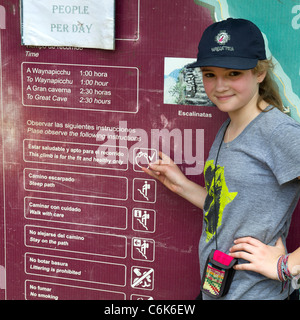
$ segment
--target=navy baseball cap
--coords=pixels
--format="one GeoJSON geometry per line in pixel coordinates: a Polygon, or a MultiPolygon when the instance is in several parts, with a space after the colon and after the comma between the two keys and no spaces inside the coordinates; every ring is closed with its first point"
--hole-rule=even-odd
{"type": "Polygon", "coordinates": [[[208,66],[242,70],[252,69],[256,67],[258,60],[266,60],[265,44],[262,34],[258,27],[249,20],[228,18],[229,19],[212,24],[205,30],[199,43],[197,61],[187,66],[188,68],[208,66]]]}

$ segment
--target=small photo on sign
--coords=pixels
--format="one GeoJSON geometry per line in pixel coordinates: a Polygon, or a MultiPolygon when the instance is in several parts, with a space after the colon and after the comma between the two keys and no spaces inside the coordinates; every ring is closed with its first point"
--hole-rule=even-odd
{"type": "Polygon", "coordinates": [[[204,88],[203,82],[202,75],[200,68],[188,68],[188,65],[196,61],[195,59],[187,58],[183,58],[165,57],[164,64],[164,104],[182,105],[201,106],[214,106],[212,102],[208,98],[204,88]]]}
{"type": "Polygon", "coordinates": [[[37,0],[21,0],[21,18],[22,44],[36,46],[64,46],[101,49],[114,50],[115,46],[115,0],[59,0],[49,0],[45,1],[37,0]]]}

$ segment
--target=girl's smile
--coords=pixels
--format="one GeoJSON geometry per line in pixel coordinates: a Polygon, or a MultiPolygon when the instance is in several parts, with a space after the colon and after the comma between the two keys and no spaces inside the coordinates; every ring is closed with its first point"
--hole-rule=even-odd
{"type": "Polygon", "coordinates": [[[235,95],[219,95],[221,96],[216,96],[216,97],[220,102],[225,101],[226,101],[234,96],[235,95]]]}

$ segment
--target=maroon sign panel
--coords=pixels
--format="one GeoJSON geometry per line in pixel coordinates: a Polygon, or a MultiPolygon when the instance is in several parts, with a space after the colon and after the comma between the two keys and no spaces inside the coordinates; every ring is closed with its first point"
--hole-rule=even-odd
{"type": "MultiPolygon", "coordinates": [[[[201,86],[201,76],[195,71],[186,70],[185,65],[196,58],[198,42],[203,31],[212,21],[213,12],[193,1],[155,0],[116,0],[115,34],[115,50],[87,49],[72,47],[37,47],[21,45],[19,0],[1,1],[1,122],[0,247],[0,299],[53,299],[126,300],[149,299],[193,299],[199,294],[200,280],[198,256],[198,243],[202,228],[202,211],[176,196],[143,172],[141,168],[158,159],[160,149],[171,156],[189,178],[203,184],[203,169],[205,160],[216,133],[225,118],[207,99],[201,86]]],[[[295,230],[290,239],[291,246],[296,246],[295,230]]]]}

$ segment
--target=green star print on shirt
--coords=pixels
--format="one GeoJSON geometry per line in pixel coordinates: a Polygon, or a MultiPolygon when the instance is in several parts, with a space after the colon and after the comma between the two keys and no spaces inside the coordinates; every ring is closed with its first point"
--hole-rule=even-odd
{"type": "Polygon", "coordinates": [[[205,182],[205,186],[208,193],[205,203],[204,207],[205,215],[204,219],[206,223],[206,236],[207,234],[206,243],[214,236],[215,232],[215,226],[216,224],[218,229],[222,224],[223,212],[227,204],[233,201],[236,196],[239,192],[229,192],[225,179],[224,168],[218,165],[215,174],[215,169],[214,160],[210,160],[206,162],[204,170],[205,182]],[[214,209],[219,214],[214,219],[214,209]],[[216,203],[214,202],[216,197],[216,203]]]}

